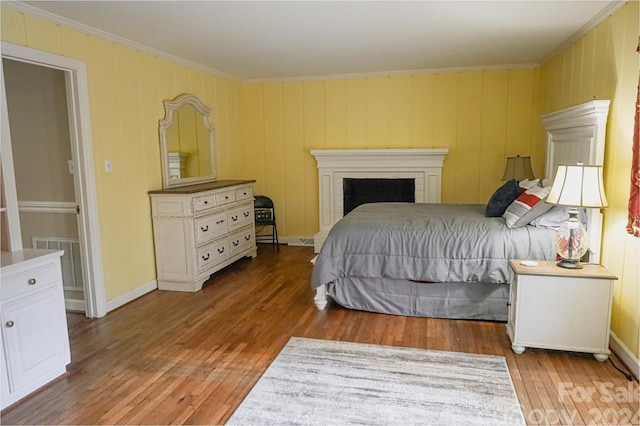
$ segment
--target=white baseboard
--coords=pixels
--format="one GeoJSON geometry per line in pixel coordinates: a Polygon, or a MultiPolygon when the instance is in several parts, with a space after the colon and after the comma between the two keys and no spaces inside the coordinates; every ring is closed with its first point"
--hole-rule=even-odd
{"type": "Polygon", "coordinates": [[[66,311],[77,312],[85,313],[86,311],[86,303],[84,300],[70,299],[66,299],[65,297],[65,309],[66,311]]]}
{"type": "Polygon", "coordinates": [[[106,303],[107,312],[112,311],[152,291],[158,288],[156,279],[142,285],[127,293],[123,295],[111,300],[106,303]]]}
{"type": "Polygon", "coordinates": [[[306,246],[313,247],[314,245],[314,241],[313,237],[286,237],[288,238],[279,239],[283,242],[286,242],[287,245],[294,246],[306,246]]]}
{"type": "Polygon", "coordinates": [[[625,365],[636,379],[640,379],[640,361],[622,341],[611,330],[610,335],[610,348],[615,354],[625,365]]]}

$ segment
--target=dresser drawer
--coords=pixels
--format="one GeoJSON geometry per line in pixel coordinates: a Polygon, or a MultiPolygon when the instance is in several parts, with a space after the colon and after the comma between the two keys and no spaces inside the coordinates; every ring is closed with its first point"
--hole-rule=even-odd
{"type": "Polygon", "coordinates": [[[235,202],[235,190],[230,190],[228,191],[221,192],[215,194],[216,204],[218,206],[220,206],[228,204],[235,202]]]}
{"type": "Polygon", "coordinates": [[[195,219],[194,223],[195,225],[195,239],[196,245],[200,245],[217,237],[223,235],[227,232],[227,212],[223,211],[195,219]]]}
{"type": "Polygon", "coordinates": [[[235,190],[235,195],[236,201],[241,201],[247,199],[252,199],[253,197],[253,192],[251,187],[243,187],[245,188],[240,188],[235,190]]]}
{"type": "Polygon", "coordinates": [[[229,249],[228,248],[228,238],[225,237],[205,245],[197,250],[198,274],[213,266],[225,260],[228,256],[229,249]]]}
{"type": "Polygon", "coordinates": [[[232,256],[245,250],[250,247],[255,246],[255,231],[252,227],[248,227],[239,231],[235,232],[229,236],[230,251],[230,255],[232,256]]]}
{"type": "Polygon", "coordinates": [[[228,229],[231,230],[239,229],[240,228],[253,223],[253,204],[249,202],[233,208],[229,210],[228,215],[228,229]]]}
{"type": "Polygon", "coordinates": [[[35,291],[52,286],[56,283],[60,276],[57,265],[53,264],[47,264],[27,271],[10,276],[2,276],[1,296],[2,300],[35,291]]]}
{"type": "Polygon", "coordinates": [[[199,196],[193,198],[193,212],[197,212],[205,210],[212,208],[216,206],[216,194],[209,194],[207,195],[199,196]]]}

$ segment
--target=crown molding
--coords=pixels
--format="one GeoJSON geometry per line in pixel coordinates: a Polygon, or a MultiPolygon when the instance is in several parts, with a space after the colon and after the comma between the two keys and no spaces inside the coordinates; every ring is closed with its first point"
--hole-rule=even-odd
{"type": "Polygon", "coordinates": [[[519,69],[531,69],[540,67],[539,63],[527,63],[525,64],[511,64],[480,66],[457,67],[426,69],[420,69],[397,71],[388,71],[361,73],[320,75],[314,76],[303,76],[284,78],[260,79],[246,79],[242,81],[246,83],[257,84],[285,82],[317,81],[322,80],[337,80],[348,79],[365,78],[388,77],[414,75],[455,73],[485,71],[497,71],[519,69]]]}

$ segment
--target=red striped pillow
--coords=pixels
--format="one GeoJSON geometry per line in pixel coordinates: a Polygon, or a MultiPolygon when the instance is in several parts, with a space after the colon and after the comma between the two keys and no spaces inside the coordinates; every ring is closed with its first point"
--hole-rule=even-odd
{"type": "Polygon", "coordinates": [[[506,221],[507,227],[512,228],[526,225],[532,220],[550,209],[553,206],[542,201],[549,195],[551,187],[540,187],[536,185],[526,190],[508,207],[503,215],[506,221]]]}

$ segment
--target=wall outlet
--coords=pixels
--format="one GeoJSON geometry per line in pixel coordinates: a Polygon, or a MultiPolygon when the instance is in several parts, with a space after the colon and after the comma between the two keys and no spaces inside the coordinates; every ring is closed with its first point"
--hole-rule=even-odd
{"type": "Polygon", "coordinates": [[[75,169],[74,165],[73,160],[68,160],[68,170],[69,174],[73,174],[75,173],[75,169]]]}
{"type": "Polygon", "coordinates": [[[106,159],[105,162],[105,172],[107,173],[111,173],[112,171],[112,161],[110,159],[106,159]]]}

